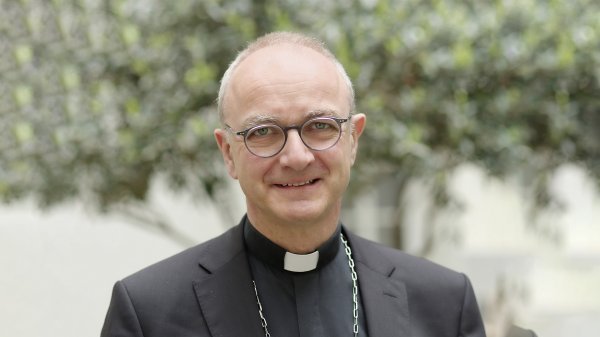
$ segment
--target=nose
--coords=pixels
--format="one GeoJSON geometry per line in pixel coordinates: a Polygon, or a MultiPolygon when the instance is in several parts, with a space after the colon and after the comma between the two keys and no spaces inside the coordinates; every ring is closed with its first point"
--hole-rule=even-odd
{"type": "Polygon", "coordinates": [[[287,141],[284,147],[281,151],[279,159],[281,165],[285,167],[289,167],[295,170],[299,171],[305,168],[316,159],[315,158],[313,153],[303,142],[297,130],[289,130],[288,133],[287,141]]]}

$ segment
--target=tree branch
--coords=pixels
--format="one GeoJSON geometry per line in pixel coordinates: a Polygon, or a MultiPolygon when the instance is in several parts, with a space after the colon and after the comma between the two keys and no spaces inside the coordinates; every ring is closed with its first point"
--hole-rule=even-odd
{"type": "Polygon", "coordinates": [[[164,218],[165,217],[144,204],[140,203],[136,204],[128,203],[126,204],[121,204],[113,205],[109,211],[122,216],[128,220],[132,224],[136,225],[141,229],[157,232],[165,236],[183,247],[189,247],[193,245],[197,242],[188,235],[178,229],[172,224],[164,218]]]}

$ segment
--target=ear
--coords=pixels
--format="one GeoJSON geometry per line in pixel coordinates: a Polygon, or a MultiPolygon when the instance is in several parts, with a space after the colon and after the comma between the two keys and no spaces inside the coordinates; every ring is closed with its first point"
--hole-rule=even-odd
{"type": "Polygon", "coordinates": [[[358,140],[364,130],[366,123],[366,116],[361,113],[359,114],[353,115],[350,122],[352,123],[352,127],[351,156],[351,164],[354,164],[358,148],[358,140]]]}
{"type": "Polygon", "coordinates": [[[232,152],[231,154],[232,149],[228,139],[227,131],[222,129],[214,129],[214,135],[215,139],[223,157],[229,175],[234,179],[238,178],[235,167],[235,163],[233,159],[232,152]]]}

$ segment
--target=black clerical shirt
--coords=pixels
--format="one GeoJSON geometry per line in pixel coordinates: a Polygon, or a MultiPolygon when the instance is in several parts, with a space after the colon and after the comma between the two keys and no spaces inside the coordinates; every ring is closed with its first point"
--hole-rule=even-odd
{"type": "MultiPolygon", "coordinates": [[[[255,230],[247,220],[243,231],[251,269],[271,337],[335,337],[353,336],[353,309],[351,272],[344,246],[340,239],[341,224],[330,239],[319,248],[319,261],[315,269],[307,272],[292,272],[284,270],[283,262],[284,250],[255,230]]],[[[359,336],[366,336],[366,323],[359,295],[359,336]]]]}

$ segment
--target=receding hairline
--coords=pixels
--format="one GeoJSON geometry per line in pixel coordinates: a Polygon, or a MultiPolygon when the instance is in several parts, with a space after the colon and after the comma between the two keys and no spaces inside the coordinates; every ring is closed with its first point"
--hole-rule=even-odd
{"type": "Polygon", "coordinates": [[[250,43],[245,49],[241,51],[231,63],[225,72],[221,80],[217,101],[219,117],[222,123],[224,123],[224,101],[233,73],[244,60],[253,53],[261,49],[272,46],[287,44],[309,48],[330,59],[336,67],[337,71],[344,81],[348,90],[349,100],[349,104],[352,112],[354,109],[354,91],[352,83],[343,66],[335,56],[325,45],[322,41],[314,37],[294,32],[273,32],[262,36],[250,43]]]}

